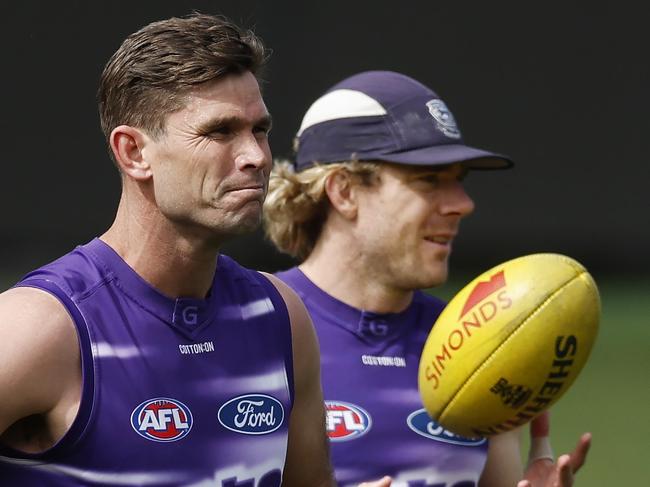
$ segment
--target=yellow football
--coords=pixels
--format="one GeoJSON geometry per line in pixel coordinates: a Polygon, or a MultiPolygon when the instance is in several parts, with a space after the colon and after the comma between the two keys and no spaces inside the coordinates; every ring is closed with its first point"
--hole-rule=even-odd
{"type": "Polygon", "coordinates": [[[526,423],[555,403],[569,388],[585,365],[597,335],[600,315],[600,300],[597,287],[592,277],[580,263],[564,255],[545,253],[519,257],[492,268],[472,281],[451,300],[435,323],[426,341],[420,361],[418,379],[420,395],[430,416],[448,430],[467,437],[489,436],[512,429],[526,423]]]}

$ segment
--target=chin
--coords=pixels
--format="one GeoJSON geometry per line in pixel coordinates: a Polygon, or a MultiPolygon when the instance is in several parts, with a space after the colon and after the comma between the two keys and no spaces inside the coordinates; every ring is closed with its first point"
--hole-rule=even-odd
{"type": "Polygon", "coordinates": [[[203,235],[213,244],[218,247],[227,242],[235,238],[253,233],[256,229],[260,227],[262,217],[239,218],[235,220],[223,220],[204,223],[203,228],[203,235]]]}
{"type": "Polygon", "coordinates": [[[432,270],[424,278],[423,276],[424,285],[419,286],[422,288],[430,288],[439,286],[443,284],[447,281],[448,275],[448,269],[446,265],[442,268],[439,268],[432,270]]]}
{"type": "Polygon", "coordinates": [[[261,214],[255,215],[249,215],[237,220],[236,222],[232,222],[227,228],[226,232],[234,236],[243,235],[248,234],[253,232],[260,227],[262,221],[261,214]]]}

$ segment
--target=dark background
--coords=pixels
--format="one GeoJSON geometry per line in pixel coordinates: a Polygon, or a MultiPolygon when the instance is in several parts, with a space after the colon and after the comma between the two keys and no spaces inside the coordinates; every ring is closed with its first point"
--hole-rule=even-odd
{"type": "MultiPolygon", "coordinates": [[[[94,95],[103,65],[125,36],[149,22],[195,10],[225,14],[256,31],[274,51],[266,78],[265,97],[276,124],[270,140],[276,156],[290,156],[291,140],[308,105],[327,88],[344,77],[366,69],[389,69],[403,72],[431,86],[451,107],[468,143],[510,155],[518,163],[513,171],[471,174],[467,187],[477,203],[477,212],[465,223],[451,262],[459,270],[485,269],[503,260],[538,251],[562,252],[575,257],[597,274],[644,275],[650,268],[648,137],[650,111],[647,26],[644,17],[621,2],[598,5],[588,2],[508,2],[368,1],[288,2],[274,1],[42,2],[29,1],[5,3],[1,37],[2,53],[2,190],[0,194],[0,265],[6,273],[18,275],[57,256],[103,232],[112,221],[120,190],[118,176],[105,152],[94,95]]],[[[274,252],[260,232],[229,244],[225,250],[246,265],[269,271],[292,263],[274,252]]]]}

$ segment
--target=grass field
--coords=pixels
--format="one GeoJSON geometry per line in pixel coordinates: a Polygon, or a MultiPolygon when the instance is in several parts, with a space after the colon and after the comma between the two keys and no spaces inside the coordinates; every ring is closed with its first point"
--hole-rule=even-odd
{"type": "MultiPolygon", "coordinates": [[[[554,451],[559,454],[572,450],[579,436],[586,431],[593,432],[593,442],[587,463],[576,479],[576,487],[596,487],[650,485],[650,278],[611,278],[597,279],[601,296],[603,314],[598,338],[589,361],[572,387],[552,409],[552,434],[554,451]]],[[[448,299],[463,286],[461,282],[448,284],[435,294],[448,299]]]]}
{"type": "MultiPolygon", "coordinates": [[[[598,339],[589,361],[572,388],[554,407],[552,413],[552,433],[554,450],[558,453],[570,451],[583,431],[592,431],[594,439],[587,463],[580,473],[575,485],[579,487],[596,487],[646,485],[650,478],[650,358],[650,279],[632,278],[628,279],[611,277],[601,279],[597,278],[602,298],[603,315],[598,339]]],[[[436,291],[436,295],[448,299],[468,281],[457,280],[436,291]]],[[[4,291],[19,275],[10,273],[0,276],[0,289],[4,291]]]]}

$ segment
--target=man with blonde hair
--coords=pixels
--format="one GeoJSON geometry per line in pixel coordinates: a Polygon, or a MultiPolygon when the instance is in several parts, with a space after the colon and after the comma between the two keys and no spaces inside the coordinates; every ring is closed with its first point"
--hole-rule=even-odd
{"type": "Polygon", "coordinates": [[[389,474],[395,486],[422,487],[455,487],[570,486],[591,442],[589,434],[583,436],[572,454],[561,456],[555,464],[548,443],[548,415],[535,420],[529,468],[523,473],[517,431],[489,439],[461,438],[433,422],[422,408],[417,388],[417,369],[423,344],[444,303],[420,290],[443,284],[447,278],[449,255],[461,221],[473,211],[474,205],[461,183],[469,170],[506,169],[513,164],[507,157],[467,146],[449,109],[433,91],[405,75],[384,71],[372,71],[357,74],[338,83],[313,103],[305,115],[297,135],[295,161],[276,164],[271,177],[264,215],[267,234],[278,249],[301,260],[300,266],[276,274],[299,293],[311,315],[320,341],[323,387],[327,410],[327,427],[337,481],[342,487],[389,474]]]}

